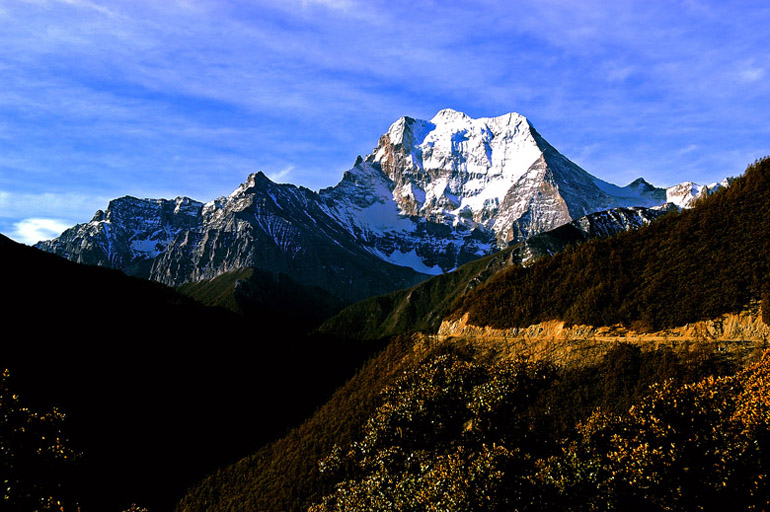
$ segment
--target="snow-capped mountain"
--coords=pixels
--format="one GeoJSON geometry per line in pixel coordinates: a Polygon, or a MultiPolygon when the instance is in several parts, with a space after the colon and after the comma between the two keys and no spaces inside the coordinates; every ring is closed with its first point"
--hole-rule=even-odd
{"type": "Polygon", "coordinates": [[[91,221],[69,229],[56,239],[36,244],[39,248],[82,263],[112,267],[133,275],[172,285],[214,277],[230,270],[247,267],[255,267],[269,272],[285,274],[306,285],[321,287],[345,301],[353,301],[418,283],[428,277],[410,268],[387,263],[360,246],[357,240],[333,218],[328,215],[318,194],[305,188],[272,183],[262,172],[252,175],[230,195],[204,204],[187,198],[178,198],[172,201],[124,197],[110,202],[107,211],[98,211],[91,221]]]}
{"type": "Polygon", "coordinates": [[[307,188],[286,184],[275,184],[262,173],[251,174],[246,181],[227,197],[220,198],[203,205],[198,225],[175,238],[153,263],[149,278],[171,285],[212,277],[236,268],[251,267],[287,275],[302,284],[321,287],[346,300],[356,300],[420,282],[426,277],[411,268],[389,264],[362,248],[354,236],[329,215],[319,195],[307,188]]]}
{"type": "MultiPolygon", "coordinates": [[[[319,286],[349,301],[416,283],[431,274],[437,274],[592,213],[622,207],[660,207],[668,201],[684,208],[715,189],[687,183],[668,189],[656,188],[641,178],[622,188],[590,175],[551,146],[522,115],[513,113],[493,118],[473,119],[460,112],[445,108],[429,121],[403,117],[393,124],[366,158],[359,157],[337,185],[316,193],[300,186],[275,184],[261,173],[253,174],[231,194],[203,204],[185,197],[169,200],[122,198],[112,201],[106,211],[98,211],[91,222],[73,227],[54,240],[37,244],[39,248],[85,263],[108,266],[173,285],[213,277],[229,270],[250,266],[286,274],[302,283],[319,286]]],[[[605,215],[607,223],[620,223],[614,229],[628,229],[629,212],[605,215]]]]}
{"type": "Polygon", "coordinates": [[[139,199],[129,196],[111,200],[106,210],[98,210],[90,222],[74,226],[55,239],[38,243],[37,247],[80,263],[117,268],[130,275],[148,277],[150,265],[154,258],[165,251],[169,243],[181,232],[185,232],[198,225],[203,203],[184,197],[178,197],[172,200],[160,199],[139,199]]]}
{"type": "Polygon", "coordinates": [[[592,176],[555,150],[522,115],[513,113],[498,117],[473,119],[460,112],[445,108],[429,121],[403,117],[393,124],[370,155],[358,161],[338,185],[320,192],[334,215],[374,253],[389,261],[434,274],[450,270],[466,262],[593,212],[624,206],[655,207],[666,202],[666,191],[639,179],[625,187],[619,187],[592,176]]]}
{"type": "Polygon", "coordinates": [[[724,180],[706,185],[701,185],[691,182],[686,182],[670,187],[666,189],[666,201],[680,208],[691,208],[701,199],[710,195],[720,189],[728,187],[733,179],[725,178],[724,180]]]}

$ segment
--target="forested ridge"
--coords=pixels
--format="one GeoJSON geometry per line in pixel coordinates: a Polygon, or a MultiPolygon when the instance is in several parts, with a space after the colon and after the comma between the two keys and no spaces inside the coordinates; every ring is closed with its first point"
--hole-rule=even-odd
{"type": "MultiPolygon", "coordinates": [[[[617,208],[609,212],[596,212],[580,218],[572,222],[538,234],[491,255],[471,261],[450,272],[435,276],[413,287],[366,299],[349,306],[327,320],[319,327],[319,331],[325,334],[362,340],[409,334],[417,331],[432,333],[438,332],[443,320],[451,313],[456,302],[463,294],[485,282],[506,267],[528,264],[548,255],[560,252],[568,247],[584,243],[592,238],[610,236],[614,233],[636,226],[634,209],[617,208]],[[608,222],[608,217],[614,219],[608,222]]],[[[644,218],[653,219],[665,214],[661,211],[645,209],[644,218]]]]}
{"type": "Polygon", "coordinates": [[[618,323],[644,330],[670,327],[738,310],[751,300],[767,297],[770,271],[770,158],[764,158],[749,166],[742,177],[736,180],[725,190],[713,194],[692,210],[669,214],[641,229],[605,239],[594,240],[538,262],[527,268],[508,268],[457,301],[453,316],[469,313],[469,323],[502,328],[528,325],[552,319],[562,320],[568,324],[609,325],[618,323]]]}

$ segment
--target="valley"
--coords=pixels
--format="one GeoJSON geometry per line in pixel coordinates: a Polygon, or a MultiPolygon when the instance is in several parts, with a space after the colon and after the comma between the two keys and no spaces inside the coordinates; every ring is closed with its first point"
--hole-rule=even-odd
{"type": "Polygon", "coordinates": [[[622,189],[600,181],[562,157],[520,116],[475,120],[444,110],[431,122],[403,118],[393,125],[370,156],[358,160],[337,187],[317,193],[254,175],[228,197],[204,204],[185,198],[158,200],[116,199],[93,219],[34,249],[0,239],[8,273],[5,289],[16,299],[7,314],[23,325],[37,325],[33,342],[10,345],[4,357],[18,391],[38,409],[57,406],[67,414],[68,442],[80,454],[74,467],[52,474],[52,491],[68,510],[127,510],[132,503],[156,510],[226,512],[237,510],[347,511],[469,507],[474,510],[562,510],[575,492],[583,496],[582,507],[624,508],[637,501],[645,510],[686,509],[691,502],[716,511],[736,496],[747,506],[764,505],[764,468],[755,464],[765,456],[765,379],[768,324],[769,159],[757,160],[742,176],[711,187],[683,185],[667,191],[638,180],[622,189]],[[499,178],[494,150],[512,159],[508,144],[534,152],[535,163],[520,166],[517,177],[499,178]],[[712,455],[730,452],[724,466],[706,484],[681,473],[682,463],[712,469],[712,455]],[[699,429],[721,429],[725,435],[709,438],[706,462],[694,460],[699,429]],[[651,435],[684,448],[651,455],[640,451],[651,435]],[[726,415],[710,415],[711,406],[680,409],[682,393],[697,401],[717,400],[726,415]],[[483,190],[502,178],[520,184],[493,197],[483,190]],[[485,161],[464,144],[488,144],[501,138],[485,161]],[[678,478],[680,496],[653,482],[678,478]],[[461,142],[447,160],[440,150],[446,140],[461,142]],[[697,425],[694,436],[675,428],[679,420],[697,425]],[[649,421],[673,422],[662,431],[649,431],[649,421]],[[732,474],[755,483],[737,487],[732,474]],[[735,433],[745,426],[750,447],[735,433]],[[585,467],[599,468],[586,478],[585,467]]]}

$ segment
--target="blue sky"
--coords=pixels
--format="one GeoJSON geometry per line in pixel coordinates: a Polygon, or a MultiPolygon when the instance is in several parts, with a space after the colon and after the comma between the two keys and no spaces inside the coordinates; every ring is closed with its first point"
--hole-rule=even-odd
{"type": "Polygon", "coordinates": [[[359,154],[368,154],[391,123],[403,115],[426,119],[447,106],[476,117],[520,112],[559,150],[594,175],[622,185],[640,176],[661,187],[690,179],[704,184],[741,173],[748,163],[770,152],[770,3],[764,1],[617,1],[556,1],[284,0],[272,2],[228,0],[0,0],[0,232],[27,243],[58,234],[63,228],[87,220],[111,199],[128,194],[140,197],[171,197],[185,195],[204,201],[229,193],[252,172],[263,171],[274,179],[317,189],[335,184],[359,154]]]}

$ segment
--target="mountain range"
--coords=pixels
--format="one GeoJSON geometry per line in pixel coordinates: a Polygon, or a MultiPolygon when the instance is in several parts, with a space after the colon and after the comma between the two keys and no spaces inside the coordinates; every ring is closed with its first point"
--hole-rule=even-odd
{"type": "Polygon", "coordinates": [[[55,239],[38,243],[36,247],[78,262],[120,269],[128,274],[174,286],[209,278],[247,267],[284,275],[304,285],[318,287],[347,303],[417,284],[429,276],[439,274],[595,212],[627,207],[656,208],[685,208],[729,182],[703,186],[688,182],[666,189],[655,187],[640,178],[621,188],[589,174],[550,145],[521,114],[512,113],[492,118],[473,119],[460,112],[445,108],[429,121],[403,117],[392,124],[369,156],[359,157],[337,185],[316,192],[289,184],[275,184],[262,173],[253,174],[229,195],[204,203],[183,196],[175,199],[139,199],[127,196],[113,200],[89,222],[72,227],[55,239]]]}
{"type": "Polygon", "coordinates": [[[83,452],[82,458],[44,471],[22,475],[35,493],[63,498],[62,510],[144,510],[130,502],[178,512],[250,510],[332,511],[455,508],[462,503],[474,510],[690,510],[693,503],[706,510],[767,508],[768,395],[768,362],[754,367],[769,339],[768,222],[770,159],[757,160],[741,178],[703,187],[687,182],[666,190],[639,180],[620,188],[595,178],[556,152],[525,120],[509,139],[519,141],[507,160],[512,165],[531,140],[541,152],[519,177],[505,165],[497,176],[493,164],[507,146],[491,144],[517,116],[477,120],[449,110],[430,121],[398,120],[367,158],[360,158],[337,186],[315,192],[253,175],[229,196],[212,201],[119,198],[92,220],[45,244],[70,259],[111,269],[76,264],[0,237],[9,318],[33,335],[10,334],[2,355],[25,398],[38,408],[54,405],[67,413],[72,435],[60,440],[83,452]],[[475,131],[481,124],[490,129],[488,167],[481,173],[475,131]],[[346,302],[401,287],[344,308],[346,302]],[[671,446],[671,451],[647,453],[646,446],[671,446]],[[578,202],[569,190],[587,192],[578,202]],[[467,128],[461,133],[445,117],[467,128]],[[304,334],[328,317],[309,337],[304,334]]]}

